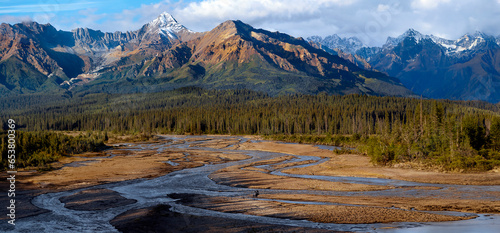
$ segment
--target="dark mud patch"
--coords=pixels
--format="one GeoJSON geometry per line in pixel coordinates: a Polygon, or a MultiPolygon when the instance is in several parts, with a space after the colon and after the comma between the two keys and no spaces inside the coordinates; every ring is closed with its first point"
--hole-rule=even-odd
{"type": "MultiPolygon", "coordinates": [[[[35,197],[45,192],[44,190],[36,190],[29,184],[20,183],[16,183],[15,197],[9,197],[6,192],[11,188],[9,187],[10,183],[8,182],[0,182],[0,190],[5,191],[0,197],[0,203],[3,210],[0,216],[0,225],[10,225],[6,222],[11,218],[6,214],[9,212],[6,207],[10,206],[10,201],[14,198],[15,200],[16,221],[22,218],[33,216],[49,212],[48,210],[37,207],[30,202],[35,197]]],[[[16,178],[20,179],[20,175],[22,177],[28,176],[31,172],[18,172],[16,178]]],[[[5,181],[8,177],[6,173],[0,175],[0,180],[5,181]]]]}
{"type": "Polygon", "coordinates": [[[65,208],[76,210],[90,211],[101,210],[132,204],[138,201],[132,199],[128,199],[120,195],[118,192],[106,189],[89,189],[74,194],[69,196],[63,197],[58,200],[65,204],[65,208]]]}
{"type": "Polygon", "coordinates": [[[308,228],[276,225],[256,223],[256,222],[216,217],[198,216],[186,214],[182,214],[170,211],[171,206],[162,204],[153,207],[130,210],[119,215],[109,223],[121,232],[127,233],[144,232],[160,232],[181,233],[179,232],[196,233],[200,232],[209,233],[230,232],[228,233],[259,232],[309,232],[314,233],[333,232],[328,230],[308,228]]]}

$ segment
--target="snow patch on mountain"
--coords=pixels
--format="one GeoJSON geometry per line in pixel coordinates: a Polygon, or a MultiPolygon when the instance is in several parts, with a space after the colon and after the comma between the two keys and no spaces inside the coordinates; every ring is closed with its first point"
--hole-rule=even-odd
{"type": "Polygon", "coordinates": [[[428,39],[428,36],[425,36],[419,32],[413,29],[410,29],[401,35],[396,38],[390,37],[387,38],[387,41],[384,47],[392,47],[396,46],[401,43],[404,39],[408,38],[412,38],[414,39],[416,43],[421,43],[419,42],[423,39],[428,39]]]}
{"type": "Polygon", "coordinates": [[[166,12],[161,13],[159,17],[155,19],[148,24],[148,33],[157,33],[161,35],[169,37],[173,39],[178,39],[178,38],[177,34],[182,31],[185,30],[189,32],[193,32],[177,22],[173,16],[166,12]]]}
{"type": "Polygon", "coordinates": [[[413,29],[409,29],[408,31],[401,35],[396,38],[388,37],[386,44],[383,47],[387,49],[391,49],[399,44],[407,38],[413,38],[416,43],[420,43],[424,39],[430,39],[435,43],[443,47],[447,55],[452,56],[460,56],[464,54],[484,46],[489,42],[500,44],[500,38],[494,38],[481,32],[477,32],[473,34],[466,34],[460,38],[456,40],[452,40],[446,39],[432,35],[424,35],[417,31],[413,29]]]}
{"type": "Polygon", "coordinates": [[[319,36],[312,36],[307,38],[308,41],[311,41],[322,45],[327,47],[331,49],[339,49],[346,53],[354,54],[356,51],[362,48],[367,46],[360,40],[356,37],[342,38],[335,34],[323,38],[319,36]]]}
{"type": "Polygon", "coordinates": [[[434,42],[440,45],[446,49],[447,55],[458,56],[466,52],[472,51],[487,46],[490,41],[492,45],[493,44],[498,44],[496,39],[493,37],[480,32],[477,32],[471,35],[467,34],[456,40],[450,40],[440,39],[442,40],[433,39],[434,42]]]}

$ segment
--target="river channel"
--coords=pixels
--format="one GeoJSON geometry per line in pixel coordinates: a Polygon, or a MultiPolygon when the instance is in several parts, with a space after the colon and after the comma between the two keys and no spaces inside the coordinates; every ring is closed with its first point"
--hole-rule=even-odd
{"type": "MultiPolygon", "coordinates": [[[[249,159],[218,164],[213,164],[176,171],[163,176],[151,179],[138,179],[112,183],[81,189],[39,195],[32,200],[32,204],[49,212],[17,220],[15,229],[11,232],[32,232],[35,228],[39,232],[119,232],[108,222],[118,215],[128,210],[164,204],[172,206],[171,211],[200,216],[209,216],[243,220],[261,223],[325,229],[340,231],[365,232],[484,232],[500,232],[500,215],[443,212],[442,214],[454,214],[478,217],[468,220],[448,222],[363,224],[345,224],[319,223],[302,220],[295,220],[248,215],[236,213],[225,213],[182,205],[166,195],[174,193],[199,194],[211,196],[237,196],[250,195],[256,190],[247,188],[243,188],[220,185],[211,180],[208,176],[216,171],[230,166],[241,165],[286,156],[287,154],[270,152],[234,149],[234,145],[219,149],[195,145],[208,136],[189,136],[175,137],[163,136],[164,142],[158,143],[130,143],[122,150],[155,150],[160,152],[168,148],[211,151],[227,153],[240,153],[248,155],[249,159]],[[67,209],[59,199],[90,188],[99,188],[112,190],[117,192],[125,198],[137,200],[132,204],[103,210],[83,211],[67,209]],[[197,138],[197,141],[184,140],[197,138]]],[[[282,169],[276,169],[270,173],[279,176],[286,176],[357,184],[380,185],[390,186],[396,188],[374,191],[341,192],[337,191],[291,190],[278,190],[268,189],[259,191],[269,193],[277,192],[282,193],[291,193],[348,196],[387,196],[421,198],[439,195],[450,192],[457,192],[458,198],[473,198],[489,200],[498,200],[498,196],[490,194],[500,190],[500,186],[481,186],[420,183],[389,179],[331,176],[301,175],[284,173],[282,169]],[[415,186],[430,186],[439,188],[433,189],[410,189],[415,186]],[[469,190],[475,190],[474,196],[469,195],[469,190]],[[481,195],[477,196],[478,190],[483,191],[481,195]]],[[[300,166],[310,166],[325,162],[329,159],[312,156],[300,156],[292,155],[296,158],[279,163],[299,162],[306,160],[315,160],[316,162],[300,166]]],[[[329,205],[333,203],[313,202],[307,203],[282,200],[272,200],[287,203],[329,205]]],[[[237,143],[253,142],[245,137],[228,137],[227,139],[236,139],[237,143]]],[[[270,164],[259,166],[264,169],[271,169],[270,164]]],[[[176,162],[166,161],[170,166],[175,166],[176,162]]],[[[73,166],[86,166],[82,162],[73,166]]],[[[10,231],[0,227],[0,232],[10,231]]],[[[329,149],[327,146],[320,149],[329,149]]],[[[225,137],[216,137],[220,139],[225,137]]]]}

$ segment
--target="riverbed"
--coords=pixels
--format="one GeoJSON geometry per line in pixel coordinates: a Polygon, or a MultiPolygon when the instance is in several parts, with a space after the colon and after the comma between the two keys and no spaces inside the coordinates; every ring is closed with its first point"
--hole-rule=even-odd
{"type": "MultiPolygon", "coordinates": [[[[290,145],[272,142],[237,136],[176,136],[162,135],[160,142],[133,143],[121,144],[103,156],[70,163],[58,172],[48,173],[30,180],[33,185],[46,185],[50,190],[31,199],[33,205],[48,212],[18,219],[15,228],[0,224],[0,232],[31,232],[35,229],[40,232],[119,232],[110,222],[127,212],[163,205],[168,206],[168,211],[193,218],[192,216],[228,219],[251,225],[282,226],[305,230],[310,229],[357,232],[500,232],[500,224],[500,185],[464,185],[452,183],[418,182],[413,179],[401,180],[369,174],[365,177],[360,176],[332,174],[319,170],[320,166],[351,157],[336,156],[326,147],[294,144],[290,145]],[[74,173],[80,175],[92,169],[106,169],[111,172],[96,173],[87,180],[74,181],[54,178],[74,173]],[[132,160],[137,160],[127,170],[111,168],[132,160]],[[154,166],[141,165],[140,161],[154,166]],[[86,210],[86,205],[94,207],[86,210]]],[[[498,174],[486,174],[489,180],[497,179],[498,174]]],[[[136,219],[148,218],[143,214],[136,213],[136,219]]],[[[188,226],[190,221],[184,223],[188,226]]]]}

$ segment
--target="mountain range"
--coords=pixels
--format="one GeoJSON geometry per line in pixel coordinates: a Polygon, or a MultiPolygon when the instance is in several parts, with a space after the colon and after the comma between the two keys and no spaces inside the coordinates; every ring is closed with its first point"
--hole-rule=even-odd
{"type": "Polygon", "coordinates": [[[330,49],[332,54],[339,54],[338,50],[354,58],[357,64],[363,67],[383,72],[388,75],[400,79],[405,86],[417,94],[432,98],[462,100],[482,100],[495,103],[500,102],[500,37],[495,37],[479,32],[472,34],[467,34],[455,40],[446,39],[431,35],[424,35],[413,29],[410,29],[396,38],[389,37],[384,45],[380,47],[369,47],[362,44],[360,40],[354,37],[348,38],[341,38],[335,35],[326,38],[316,37],[307,38],[311,42],[330,49]],[[346,43],[346,41],[356,41],[356,43],[346,43]],[[327,38],[340,38],[333,40],[327,38]],[[368,63],[369,67],[363,64],[368,63]]]}
{"type": "Polygon", "coordinates": [[[363,68],[353,63],[346,54],[330,54],[313,43],[281,33],[257,29],[240,21],[227,21],[206,32],[194,32],[181,25],[169,13],[164,13],[135,31],[107,33],[86,28],[78,28],[71,31],[56,30],[52,25],[29,22],[12,25],[4,23],[0,25],[0,96],[6,96],[33,93],[94,93],[98,92],[117,93],[150,92],[172,89],[187,86],[196,86],[221,89],[238,89],[242,88],[265,92],[274,95],[292,93],[315,94],[321,92],[332,94],[349,94],[353,93],[375,95],[409,96],[414,94],[402,85],[400,81],[383,73],[363,68]]]}

